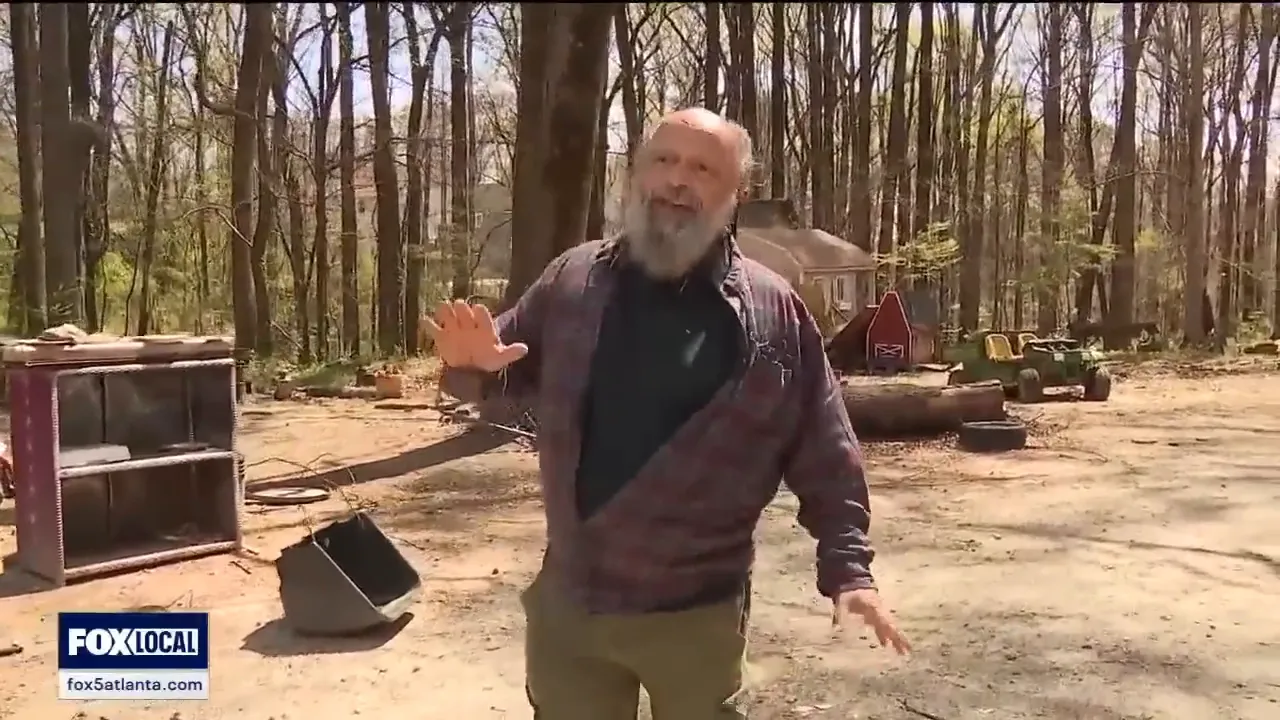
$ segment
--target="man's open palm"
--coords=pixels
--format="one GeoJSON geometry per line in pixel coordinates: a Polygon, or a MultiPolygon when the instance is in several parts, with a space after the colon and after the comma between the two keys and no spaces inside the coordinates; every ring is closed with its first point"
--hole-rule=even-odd
{"type": "Polygon", "coordinates": [[[441,303],[434,317],[426,319],[442,362],[451,367],[473,367],[489,372],[495,372],[528,355],[528,346],[522,343],[504,345],[499,337],[494,320],[488,308],[482,304],[469,305],[461,300],[441,303]]]}
{"type": "Polygon", "coordinates": [[[843,628],[851,626],[855,618],[861,619],[875,634],[882,647],[890,647],[901,655],[910,654],[911,645],[898,628],[891,612],[884,606],[876,589],[864,588],[841,593],[834,601],[832,620],[834,626],[843,628]]]}

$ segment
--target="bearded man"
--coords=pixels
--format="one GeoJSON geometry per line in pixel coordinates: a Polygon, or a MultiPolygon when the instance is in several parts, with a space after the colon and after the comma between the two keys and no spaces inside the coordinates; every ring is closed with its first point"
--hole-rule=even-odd
{"type": "Polygon", "coordinates": [[[549,539],[541,570],[521,598],[526,614],[526,688],[538,720],[633,720],[641,685],[648,691],[655,720],[712,720],[745,717],[744,664],[754,529],[783,478],[800,501],[799,521],[817,540],[817,590],[833,601],[833,620],[841,625],[858,616],[872,628],[881,643],[905,654],[909,646],[879,598],[870,570],[869,502],[860,453],[817,327],[793,287],[766,267],[743,257],[733,237],[733,218],[751,169],[751,139],[744,129],[703,108],[673,112],[659,123],[636,154],[625,203],[621,237],[577,246],[557,258],[511,310],[494,320],[484,306],[443,304],[429,326],[444,364],[488,373],[491,390],[532,398],[539,424],[538,448],[549,539]]]}

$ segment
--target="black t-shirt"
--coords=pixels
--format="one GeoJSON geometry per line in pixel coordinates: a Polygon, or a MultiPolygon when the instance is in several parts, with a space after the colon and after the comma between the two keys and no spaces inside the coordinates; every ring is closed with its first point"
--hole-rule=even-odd
{"type": "Polygon", "coordinates": [[[635,267],[622,262],[613,295],[603,314],[583,407],[583,439],[576,486],[577,507],[581,517],[589,517],[613,497],[677,431],[731,379],[741,360],[741,326],[735,311],[715,284],[714,273],[695,271],[680,281],[663,282],[652,279],[635,267]]]}

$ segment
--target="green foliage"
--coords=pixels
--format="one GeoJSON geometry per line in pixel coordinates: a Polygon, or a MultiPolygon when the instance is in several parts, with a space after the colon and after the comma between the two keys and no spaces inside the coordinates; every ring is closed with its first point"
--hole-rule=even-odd
{"type": "Polygon", "coordinates": [[[359,369],[367,364],[367,358],[345,358],[329,362],[300,365],[278,357],[256,358],[250,361],[246,373],[247,377],[255,387],[271,387],[276,381],[287,378],[291,379],[301,386],[313,386],[335,388],[352,385],[359,369]]]}
{"type": "Polygon", "coordinates": [[[959,244],[953,235],[951,224],[946,221],[932,224],[917,235],[913,241],[900,247],[897,253],[887,256],[877,256],[877,260],[880,265],[890,265],[896,267],[900,276],[909,279],[936,278],[949,268],[957,264],[961,256],[959,244]]]}

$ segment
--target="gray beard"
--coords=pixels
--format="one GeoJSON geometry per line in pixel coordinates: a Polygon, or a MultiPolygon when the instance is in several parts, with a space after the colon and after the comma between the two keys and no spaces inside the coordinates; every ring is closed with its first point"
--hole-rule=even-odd
{"type": "Polygon", "coordinates": [[[630,193],[624,205],[622,241],[627,249],[629,258],[647,275],[657,280],[673,280],[684,276],[702,260],[716,243],[728,221],[733,209],[718,213],[700,212],[695,218],[680,220],[660,217],[660,211],[636,193],[630,193]]]}

